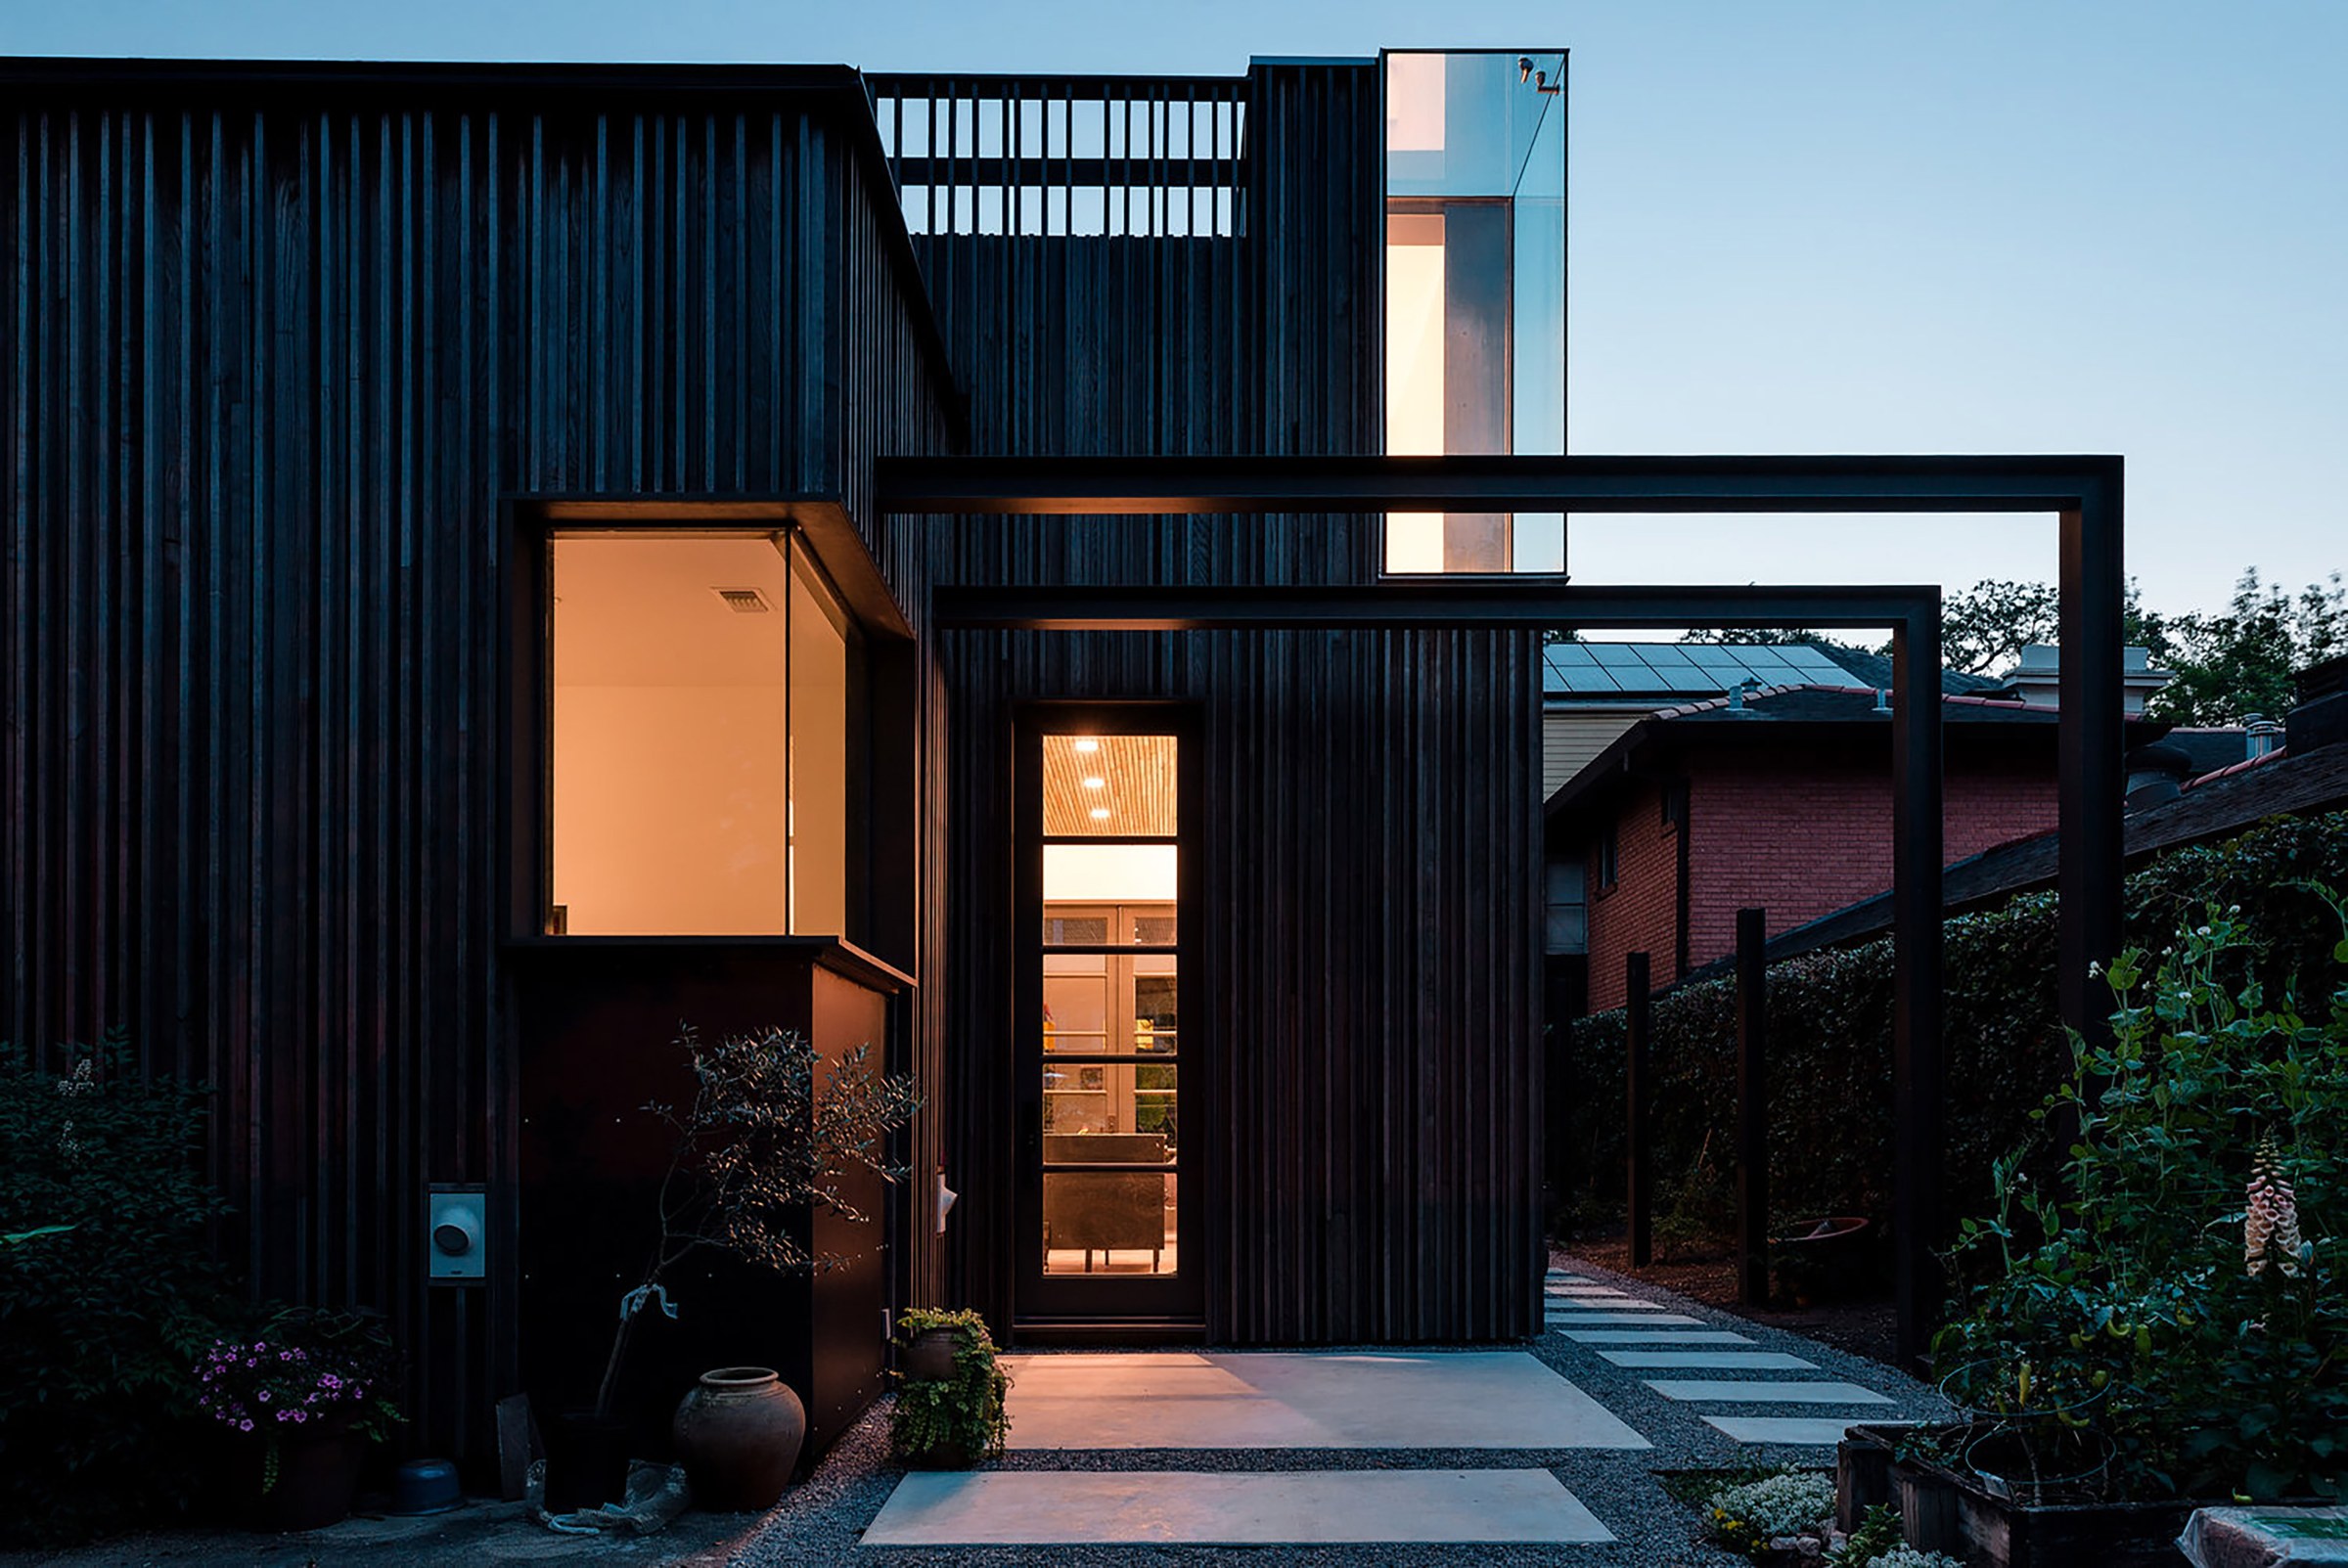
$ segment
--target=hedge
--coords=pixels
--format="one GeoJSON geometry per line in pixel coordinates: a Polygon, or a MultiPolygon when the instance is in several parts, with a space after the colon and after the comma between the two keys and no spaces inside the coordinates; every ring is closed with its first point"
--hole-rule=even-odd
{"type": "MultiPolygon", "coordinates": [[[[1772,1210],[1778,1218],[1861,1213],[1883,1225],[1890,1215],[1892,954],[1888,936],[1860,946],[1786,959],[1769,966],[1768,1038],[1772,1210]]],[[[2026,1141],[2031,1112],[2069,1069],[2056,1007],[2056,896],[2037,891],[1945,922],[1946,1198],[1954,1214],[1980,1211],[1988,1197],[1991,1160],[2026,1141]]],[[[2252,931],[2280,934],[2251,961],[2271,986],[2302,980],[2301,995],[2327,996],[2346,976],[2330,955],[2338,924],[2309,880],[2348,892],[2348,811],[2316,818],[2273,818],[2227,841],[2173,850],[2128,877],[2124,909],[2128,943],[2158,951],[2209,905],[2241,907],[2252,931]]],[[[1725,1232],[1736,1109],[1735,980],[1721,977],[1683,985],[1653,1001],[1653,1159],[1659,1187],[1658,1235],[1667,1243],[1725,1232]]],[[[1566,1125],[1549,1130],[1577,1168],[1565,1170],[1567,1228],[1619,1219],[1623,1197],[1624,1017],[1620,1009],[1576,1020],[1554,1034],[1551,1068],[1572,1085],[1566,1125]]]]}

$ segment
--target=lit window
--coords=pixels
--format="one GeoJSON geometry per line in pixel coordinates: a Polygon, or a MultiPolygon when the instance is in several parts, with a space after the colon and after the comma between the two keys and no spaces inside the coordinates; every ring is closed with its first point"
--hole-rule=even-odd
{"type": "Polygon", "coordinates": [[[560,535],[552,541],[552,929],[571,934],[846,934],[851,742],[849,689],[855,647],[852,629],[800,545],[787,535],[675,537],[652,534],[560,535]]]}

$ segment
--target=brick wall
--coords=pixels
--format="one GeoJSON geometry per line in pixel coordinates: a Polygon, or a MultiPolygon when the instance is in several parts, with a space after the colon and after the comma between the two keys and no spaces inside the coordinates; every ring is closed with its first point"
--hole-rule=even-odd
{"type": "MultiPolygon", "coordinates": [[[[1689,757],[1690,967],[1696,967],[1734,953],[1736,910],[1753,905],[1766,909],[1771,936],[1889,889],[1892,874],[1892,784],[1881,753],[1844,756],[1789,747],[1689,757]]],[[[1627,795],[1616,818],[1620,879],[1611,890],[1598,890],[1596,845],[1590,850],[1589,1008],[1596,1012],[1622,1005],[1624,954],[1645,948],[1659,985],[1674,978],[1678,829],[1662,823],[1660,786],[1649,782],[1627,795]]],[[[2056,826],[2056,788],[2052,746],[2020,755],[1953,748],[1944,775],[1945,858],[1950,863],[2056,826]]]]}
{"type": "Polygon", "coordinates": [[[1671,979],[1675,939],[1679,830],[1663,822],[1661,787],[1654,783],[1640,783],[1626,796],[1617,819],[1618,879],[1612,889],[1600,887],[1597,846],[1594,841],[1589,852],[1589,1007],[1595,1012],[1620,1006],[1624,1000],[1623,962],[1626,953],[1644,949],[1651,954],[1652,974],[1659,983],[1671,979]]]}
{"type": "MultiPolygon", "coordinates": [[[[1766,908],[1772,937],[1888,889],[1891,883],[1893,785],[1879,756],[1839,758],[1812,751],[1730,754],[1691,758],[1691,967],[1734,953],[1736,910],[1755,906],[1766,908]]],[[[1951,756],[1944,775],[1945,861],[1952,862],[2056,826],[2056,785],[2051,750],[2047,756],[1951,756]]]]}

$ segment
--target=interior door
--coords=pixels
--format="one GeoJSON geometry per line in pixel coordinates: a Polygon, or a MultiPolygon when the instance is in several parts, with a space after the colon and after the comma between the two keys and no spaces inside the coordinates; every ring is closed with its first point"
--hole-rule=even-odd
{"type": "Polygon", "coordinates": [[[1197,902],[1188,894],[1197,857],[1186,853],[1190,802],[1183,784],[1193,747],[1182,713],[1159,705],[1103,707],[1048,704],[1031,709],[1018,731],[1020,956],[1015,1026],[1017,1032],[1019,1319],[1023,1326],[1196,1323],[1204,1301],[1193,1202],[1184,1201],[1206,1128],[1184,1096],[1196,1083],[1197,1038],[1185,1025],[1191,971],[1184,959],[1197,902]]]}

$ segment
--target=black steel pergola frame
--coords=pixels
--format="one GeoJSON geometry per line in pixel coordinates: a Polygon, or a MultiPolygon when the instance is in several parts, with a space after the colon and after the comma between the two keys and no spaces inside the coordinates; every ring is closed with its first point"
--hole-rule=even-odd
{"type": "MultiPolygon", "coordinates": [[[[1823,457],[1265,457],[891,458],[878,465],[880,513],[950,515],[1371,514],[1395,512],[1738,513],[2053,512],[2059,525],[2059,1001],[2063,1023],[2093,1037],[2104,1023],[2090,995],[2088,964],[2116,953],[2121,938],[2124,463],[2116,456],[1823,457]]],[[[1090,631],[1729,626],[1890,627],[1894,668],[1894,1217],[1899,1238],[1894,1284],[1902,1361],[1916,1361],[1939,1305],[1931,1249],[1940,1241],[1943,1141],[1941,877],[1943,861],[1940,589],[1936,586],[1797,587],[1574,587],[1560,576],[1398,577],[1364,586],[943,586],[930,595],[937,629],[1090,631]]]]}

